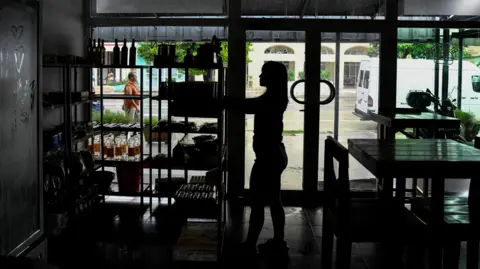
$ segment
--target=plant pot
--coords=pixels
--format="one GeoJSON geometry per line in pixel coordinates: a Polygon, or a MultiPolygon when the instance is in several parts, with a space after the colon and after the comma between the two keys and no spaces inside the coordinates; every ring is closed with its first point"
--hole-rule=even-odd
{"type": "MultiPolygon", "coordinates": [[[[168,139],[168,133],[164,132],[158,133],[160,132],[152,132],[152,142],[158,142],[160,137],[160,142],[166,142],[168,139]]],[[[146,142],[150,142],[150,134],[148,130],[145,130],[144,133],[145,140],[146,142]]]]}
{"type": "Polygon", "coordinates": [[[132,162],[132,163],[127,162],[123,162],[116,165],[117,177],[119,188],[120,193],[138,193],[140,188],[141,174],[140,164],[132,162]]]}

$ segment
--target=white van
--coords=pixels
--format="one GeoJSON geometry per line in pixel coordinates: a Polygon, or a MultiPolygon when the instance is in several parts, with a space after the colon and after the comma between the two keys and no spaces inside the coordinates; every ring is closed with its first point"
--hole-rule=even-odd
{"type": "MultiPolygon", "coordinates": [[[[435,85],[435,64],[433,60],[411,59],[398,59],[397,64],[397,90],[396,99],[397,107],[409,107],[406,102],[406,96],[412,90],[425,91],[428,87],[433,93],[435,85]]],[[[379,58],[374,58],[361,61],[359,73],[357,82],[356,103],[354,114],[364,119],[368,119],[368,112],[377,112],[378,108],[379,74],[379,58]]],[[[472,112],[480,118],[480,68],[467,61],[463,61],[462,86],[462,110],[472,112]]],[[[451,99],[457,99],[458,75],[458,61],[453,61],[453,64],[449,65],[449,93],[451,99]]],[[[440,65],[439,87],[441,92],[442,78],[442,65],[440,65]]]]}

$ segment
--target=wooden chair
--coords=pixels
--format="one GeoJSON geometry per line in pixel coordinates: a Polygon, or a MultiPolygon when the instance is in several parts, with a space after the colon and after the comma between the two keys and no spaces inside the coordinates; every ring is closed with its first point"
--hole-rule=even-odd
{"type": "MultiPolygon", "coordinates": [[[[324,207],[323,224],[322,259],[322,268],[331,269],[334,236],[337,236],[336,261],[336,268],[350,268],[352,242],[380,242],[390,244],[394,246],[402,246],[416,240],[422,240],[423,231],[425,224],[401,204],[394,202],[390,203],[377,199],[352,199],[350,195],[348,169],[349,165],[349,155],[348,150],[332,137],[327,137],[325,144],[325,163],[324,167],[325,193],[326,198],[324,207]],[[334,160],[338,161],[338,176],[335,175],[334,160]]],[[[401,255],[401,251],[397,249],[396,253],[401,255]]]]}
{"type": "Polygon", "coordinates": [[[479,269],[479,246],[480,232],[478,229],[480,222],[479,202],[475,200],[475,196],[472,192],[472,185],[475,185],[474,180],[470,186],[470,193],[473,200],[466,197],[444,197],[444,204],[442,216],[435,216],[432,212],[430,204],[430,199],[420,199],[412,201],[411,210],[415,214],[426,223],[429,233],[429,237],[436,239],[437,244],[430,247],[430,264],[435,268],[443,264],[443,268],[458,268],[459,265],[461,242],[467,242],[467,269],[479,269]],[[442,249],[445,250],[442,261],[442,249]]]}

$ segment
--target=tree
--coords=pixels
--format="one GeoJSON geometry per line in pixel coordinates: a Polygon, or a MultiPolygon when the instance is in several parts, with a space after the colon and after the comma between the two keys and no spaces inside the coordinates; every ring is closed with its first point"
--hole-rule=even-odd
{"type": "MultiPolygon", "coordinates": [[[[436,55],[440,55],[441,58],[443,54],[443,49],[442,45],[437,45],[430,43],[399,43],[397,46],[398,59],[408,59],[406,58],[414,59],[435,59],[436,55]]],[[[379,43],[370,44],[367,54],[371,57],[378,57],[379,53],[379,43]]],[[[449,51],[454,60],[458,59],[459,45],[451,45],[449,51]]],[[[469,58],[473,56],[464,49],[463,54],[463,58],[469,58]]]]}
{"type": "MultiPolygon", "coordinates": [[[[144,58],[147,63],[152,64],[154,60],[154,56],[158,54],[158,47],[163,43],[159,42],[140,42],[138,47],[137,52],[140,57],[144,58]]],[[[187,49],[192,48],[193,50],[193,55],[196,55],[200,44],[191,42],[175,42],[176,48],[176,55],[179,61],[182,62],[184,61],[184,56],[186,55],[187,49]]],[[[189,80],[193,80],[192,78],[197,75],[203,75],[205,81],[210,81],[211,73],[205,70],[191,69],[189,72],[189,80]]],[[[220,55],[224,63],[228,63],[228,43],[222,41],[220,55]]],[[[251,42],[246,42],[246,59],[247,63],[251,62],[249,57],[249,53],[253,50],[251,42]]],[[[179,70],[180,73],[184,72],[184,70],[179,70]]]]}
{"type": "MultiPolygon", "coordinates": [[[[320,77],[321,80],[330,80],[330,72],[327,70],[321,70],[320,77]]],[[[304,71],[300,71],[299,73],[298,71],[298,75],[299,79],[305,80],[303,79],[305,79],[305,75],[304,71]]]]}

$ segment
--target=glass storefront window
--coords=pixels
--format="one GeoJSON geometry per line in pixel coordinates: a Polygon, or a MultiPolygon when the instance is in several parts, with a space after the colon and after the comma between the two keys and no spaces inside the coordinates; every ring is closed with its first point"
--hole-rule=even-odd
{"type": "MultiPolygon", "coordinates": [[[[429,89],[439,100],[449,99],[453,101],[458,110],[469,115],[471,119],[480,119],[480,94],[479,90],[480,66],[480,32],[476,30],[454,29],[422,29],[432,34],[430,38],[420,39],[415,39],[414,29],[399,29],[398,43],[397,78],[397,88],[396,99],[397,107],[408,108],[410,106],[406,99],[407,95],[412,91],[425,91],[429,89]],[[404,33],[413,33],[408,38],[404,33]]],[[[433,103],[427,109],[434,110],[433,103]]]]}

